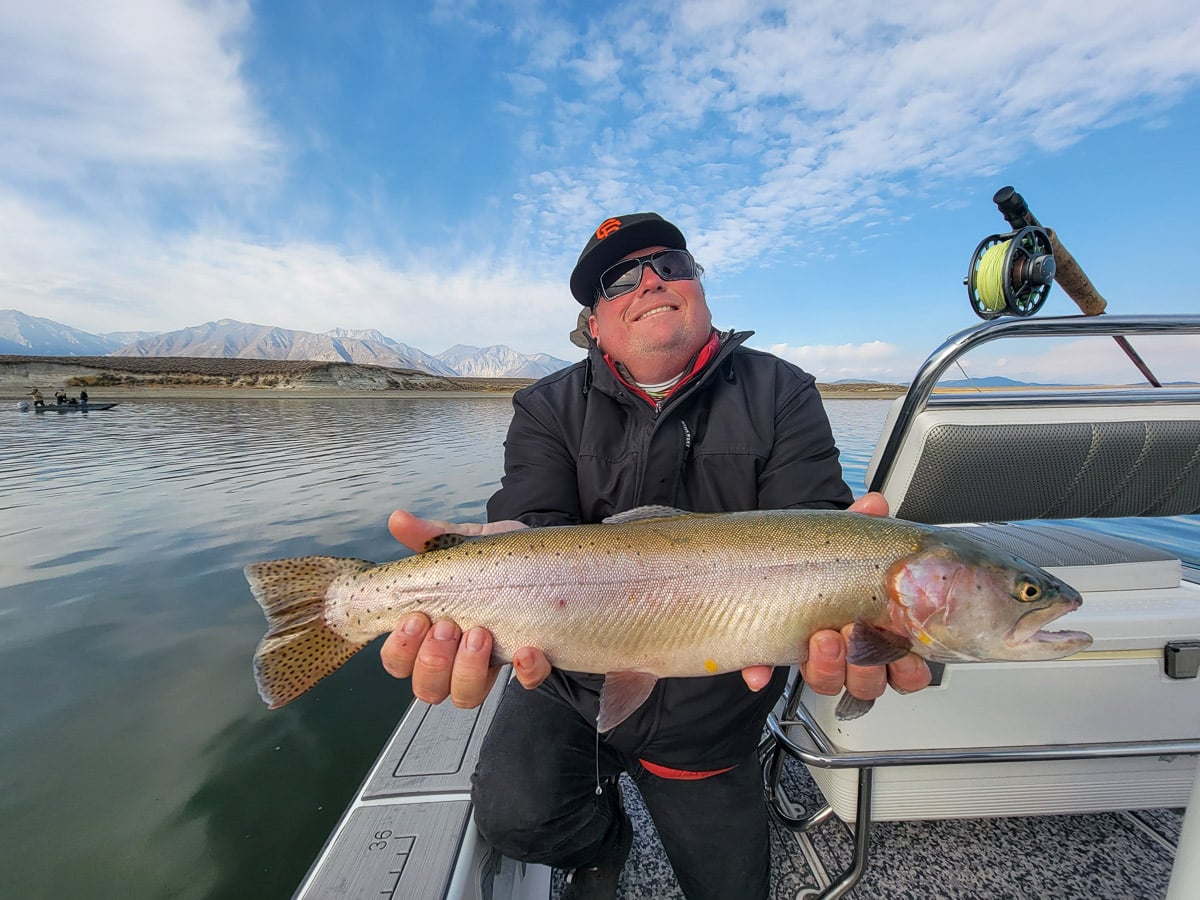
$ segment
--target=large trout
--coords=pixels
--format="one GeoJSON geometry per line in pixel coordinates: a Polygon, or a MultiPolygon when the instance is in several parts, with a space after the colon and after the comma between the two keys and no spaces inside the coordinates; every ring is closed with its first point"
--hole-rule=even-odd
{"type": "MultiPolygon", "coordinates": [[[[355,559],[324,557],[276,560],[246,566],[246,577],[270,624],[254,658],[259,695],[274,709],[298,697],[380,634],[392,631],[412,612],[455,621],[462,629],[483,626],[494,635],[494,661],[508,661],[519,647],[536,646],[560,669],[606,674],[597,726],[603,732],[616,726],[645,700],[658,678],[712,675],[760,664],[798,664],[814,631],[856,623],[847,658],[859,665],[884,664],[911,651],[937,662],[1055,659],[1089,646],[1087,633],[1042,631],[1044,625],[1081,605],[1080,594],[1053,576],[1014,556],[955,531],[845,511],[779,510],[700,515],[650,506],[622,514],[600,524],[535,528],[473,538],[450,534],[433,539],[421,554],[382,565],[355,559]]],[[[843,707],[846,717],[866,710],[852,703],[843,707]]]]}

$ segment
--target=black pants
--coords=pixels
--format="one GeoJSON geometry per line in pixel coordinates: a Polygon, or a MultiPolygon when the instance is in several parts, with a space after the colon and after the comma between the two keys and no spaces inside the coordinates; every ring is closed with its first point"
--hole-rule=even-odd
{"type": "Polygon", "coordinates": [[[646,771],[638,761],[597,740],[595,726],[561,697],[544,687],[529,692],[514,680],[508,683],[483,747],[473,781],[476,823],[485,838],[507,856],[521,861],[545,864],[565,869],[598,865],[616,854],[624,822],[612,784],[619,772],[627,771],[637,785],[688,900],[765,900],[769,893],[769,836],[761,773],[754,754],[727,773],[696,780],[663,779],[646,771]],[[597,796],[597,764],[604,791],[597,796]]]}

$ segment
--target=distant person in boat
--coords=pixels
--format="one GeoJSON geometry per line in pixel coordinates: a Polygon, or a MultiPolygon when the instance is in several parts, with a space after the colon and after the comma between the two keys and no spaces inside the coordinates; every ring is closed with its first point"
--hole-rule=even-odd
{"type": "Polygon", "coordinates": [[[66,391],[60,388],[55,393],[55,401],[57,405],[64,405],[67,401],[67,396],[66,391]]]}
{"type": "MultiPolygon", "coordinates": [[[[751,333],[715,331],[697,266],[679,229],[652,212],[608,218],[590,235],[570,278],[571,294],[588,311],[588,358],[515,394],[501,489],[488,501],[488,524],[462,525],[422,520],[398,510],[388,522],[394,537],[415,550],[439,533],[481,534],[527,526],[590,523],[641,505],[661,504],[702,513],[781,508],[848,508],[886,516],[888,503],[877,493],[853,501],[842,474],[831,430],[812,376],[773,356],[741,346],[751,333]]],[[[595,725],[602,677],[556,670],[536,647],[514,653],[515,679],[507,685],[472,779],[476,821],[486,839],[509,857],[571,870],[566,897],[613,897],[633,836],[615,781],[623,770],[637,783],[688,900],[761,900],[769,891],[768,816],[755,752],[767,715],[784,690],[788,671],[761,666],[705,678],[662,679],[631,718],[598,738],[595,725]]],[[[415,615],[387,639],[380,653],[386,670],[398,677],[410,677],[417,698],[469,708],[482,704],[497,674],[489,666],[492,635],[415,615]]],[[[836,630],[813,636],[804,675],[815,691],[874,699],[891,683],[901,691],[919,690],[930,682],[927,665],[913,654],[886,668],[847,666],[845,640],[836,630]]]]}
{"type": "Polygon", "coordinates": [[[81,390],[79,396],[79,402],[81,406],[86,406],[88,402],[88,394],[86,390],[81,390]]]}
{"type": "Polygon", "coordinates": [[[34,407],[44,407],[45,405],[43,396],[39,389],[35,387],[31,391],[31,398],[34,407]]]}

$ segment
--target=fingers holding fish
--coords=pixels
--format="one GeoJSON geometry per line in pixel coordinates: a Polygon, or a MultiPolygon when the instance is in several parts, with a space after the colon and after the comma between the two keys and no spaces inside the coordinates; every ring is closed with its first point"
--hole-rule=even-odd
{"type": "Polygon", "coordinates": [[[888,516],[890,511],[889,505],[885,496],[879,492],[870,492],[854,501],[848,508],[849,511],[878,516],[888,516]]]}
{"type": "Polygon", "coordinates": [[[748,688],[753,692],[757,692],[761,690],[769,684],[774,670],[774,666],[764,665],[752,666],[741,670],[743,678],[748,688]]]}
{"type": "Polygon", "coordinates": [[[813,635],[809,642],[808,659],[801,665],[806,683],[816,692],[825,695],[836,695],[844,689],[853,696],[863,700],[873,700],[879,697],[890,683],[897,690],[904,693],[916,691],[928,686],[930,679],[930,672],[924,660],[914,654],[908,654],[887,666],[879,665],[864,666],[847,664],[847,643],[855,625],[849,624],[839,633],[832,630],[822,630],[813,635]]]}
{"type": "Polygon", "coordinates": [[[534,647],[526,647],[519,650],[514,654],[513,663],[514,670],[517,680],[527,689],[533,689],[540,685],[551,672],[551,665],[544,653],[534,647]]]}
{"type": "Polygon", "coordinates": [[[387,524],[390,533],[398,541],[414,551],[419,551],[427,540],[454,527],[449,523],[439,522],[419,518],[405,510],[396,510],[389,517],[387,524]]]}
{"type": "MultiPolygon", "coordinates": [[[[909,653],[892,663],[866,666],[847,664],[845,668],[845,689],[852,696],[862,700],[874,700],[883,694],[889,683],[901,693],[908,693],[927,687],[930,681],[930,672],[924,660],[914,654],[909,653]]],[[[848,646],[855,625],[844,626],[841,636],[848,646]]]]}
{"type": "MultiPolygon", "coordinates": [[[[453,661],[450,673],[450,698],[456,707],[470,709],[480,706],[487,697],[498,674],[500,667],[491,665],[493,639],[490,632],[480,627],[473,627],[463,633],[453,661]]],[[[434,628],[434,635],[444,623],[439,621],[434,628]]]]}
{"type": "Polygon", "coordinates": [[[384,669],[392,676],[398,678],[407,678],[413,675],[414,667],[423,642],[432,624],[423,613],[415,613],[404,620],[399,627],[390,633],[381,647],[380,654],[384,669]]]}
{"type": "Polygon", "coordinates": [[[898,661],[888,664],[888,683],[897,691],[903,693],[909,693],[921,690],[929,686],[931,679],[931,673],[928,665],[922,658],[910,653],[898,661]]]}
{"type": "MultiPolygon", "coordinates": [[[[471,628],[464,634],[454,622],[445,619],[432,624],[422,615],[418,614],[409,618],[402,627],[388,636],[381,649],[381,660],[386,671],[398,678],[412,678],[414,697],[436,705],[448,698],[459,708],[475,708],[483,703],[491,689],[501,667],[492,663],[493,637],[486,628],[471,628]]],[[[534,648],[524,648],[513,658],[517,679],[527,688],[533,689],[548,676],[551,667],[544,654],[534,648]]]]}
{"type": "Polygon", "coordinates": [[[405,510],[396,510],[390,516],[388,522],[388,530],[396,540],[413,550],[419,552],[425,550],[432,539],[445,534],[456,534],[468,536],[476,536],[506,532],[527,527],[523,523],[513,520],[505,520],[489,523],[453,523],[446,521],[420,518],[405,510]]]}
{"type": "MultiPolygon", "coordinates": [[[[845,669],[845,688],[849,694],[861,700],[875,700],[885,692],[888,681],[888,671],[885,665],[858,665],[847,663],[845,669]]],[[[854,624],[842,627],[841,636],[848,647],[854,627],[854,624]]]]}
{"type": "MultiPolygon", "coordinates": [[[[390,634],[381,649],[381,659],[385,669],[396,678],[412,677],[414,695],[427,702],[438,703],[449,697],[459,708],[474,708],[482,704],[496,679],[500,667],[491,665],[492,635],[484,628],[471,628],[463,635],[454,623],[447,620],[434,625],[422,614],[410,616],[400,628],[390,634]]],[[[459,523],[421,518],[405,510],[395,510],[388,519],[388,530],[396,540],[415,551],[422,552],[429,548],[431,542],[445,535],[481,536],[526,528],[524,523],[512,520],[489,523],[459,523]]],[[[524,648],[513,660],[516,677],[526,688],[533,689],[548,676],[551,667],[544,655],[534,648],[524,648]]]]}
{"type": "Polygon", "coordinates": [[[818,631],[809,638],[808,658],[800,665],[806,683],[816,692],[825,695],[834,695],[843,690],[847,683],[846,644],[839,632],[827,629],[818,631]]]}
{"type": "MultiPolygon", "coordinates": [[[[485,628],[471,628],[464,634],[452,620],[441,620],[433,624],[422,613],[407,617],[385,640],[380,651],[381,662],[388,673],[397,678],[411,678],[414,697],[435,705],[449,698],[459,708],[474,708],[483,704],[501,667],[491,665],[493,637],[485,628]]],[[[531,687],[544,679],[543,673],[531,687]]]]}
{"type": "MultiPolygon", "coordinates": [[[[476,651],[466,650],[461,643],[462,631],[456,623],[446,618],[434,623],[421,643],[412,672],[412,688],[414,696],[431,704],[438,704],[452,695],[453,677],[458,667],[460,691],[470,691],[470,685],[479,678],[478,666],[480,654],[476,651]],[[458,663],[460,648],[465,654],[462,662],[458,663]]],[[[469,695],[454,698],[457,705],[469,708],[471,704],[469,695]]],[[[486,673],[490,652],[490,645],[487,654],[482,654],[483,672],[486,673]]],[[[483,701],[481,696],[475,706],[483,701]]]]}

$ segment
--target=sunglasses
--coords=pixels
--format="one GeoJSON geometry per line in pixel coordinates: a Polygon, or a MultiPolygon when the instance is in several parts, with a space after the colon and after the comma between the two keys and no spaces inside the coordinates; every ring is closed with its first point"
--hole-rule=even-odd
{"type": "Polygon", "coordinates": [[[602,298],[611,301],[636,289],[641,282],[644,265],[649,265],[663,281],[691,280],[697,276],[698,266],[688,251],[679,249],[666,249],[644,256],[621,260],[601,273],[595,292],[595,300],[602,298]]]}

